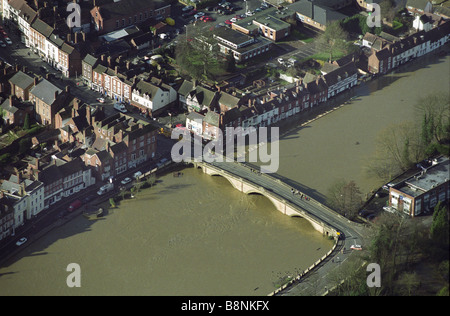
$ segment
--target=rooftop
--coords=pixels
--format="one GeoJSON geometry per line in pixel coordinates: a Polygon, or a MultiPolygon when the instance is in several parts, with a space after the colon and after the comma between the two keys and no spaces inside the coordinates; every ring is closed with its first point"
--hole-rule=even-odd
{"type": "Polygon", "coordinates": [[[449,181],[450,176],[450,162],[449,158],[439,158],[436,164],[404,181],[393,187],[397,190],[414,197],[418,196],[444,183],[449,181]]]}

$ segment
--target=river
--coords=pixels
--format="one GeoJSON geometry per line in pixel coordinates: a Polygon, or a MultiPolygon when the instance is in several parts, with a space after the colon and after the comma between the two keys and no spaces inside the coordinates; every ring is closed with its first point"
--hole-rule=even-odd
{"type": "MultiPolygon", "coordinates": [[[[226,179],[203,174],[200,169],[183,169],[184,177],[177,178],[167,175],[159,178],[156,186],[138,193],[136,199],[124,201],[101,220],[91,221],[81,216],[49,233],[27,247],[18,255],[7,262],[0,270],[0,295],[265,295],[273,291],[287,275],[294,275],[311,265],[331,248],[332,242],[318,233],[305,219],[288,217],[278,212],[267,198],[257,195],[245,195],[232,188],[226,179]],[[81,269],[81,288],[69,288],[65,282],[70,273],[65,270],[69,263],[78,263],[81,269]]],[[[280,175],[302,185],[305,192],[319,199],[324,197],[330,183],[337,178],[353,179],[365,193],[380,184],[364,174],[365,159],[373,152],[375,137],[380,130],[392,123],[412,119],[414,115],[413,107],[418,97],[428,92],[448,90],[450,57],[438,58],[434,55],[405,66],[400,71],[357,87],[352,93],[359,96],[357,100],[303,127],[286,133],[280,142],[280,175]]]]}

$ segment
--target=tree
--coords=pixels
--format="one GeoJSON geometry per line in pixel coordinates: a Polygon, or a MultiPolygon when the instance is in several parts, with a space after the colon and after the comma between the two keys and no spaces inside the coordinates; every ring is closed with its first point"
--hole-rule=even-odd
{"type": "Polygon", "coordinates": [[[213,79],[217,70],[219,67],[219,61],[218,57],[219,53],[219,47],[213,36],[213,33],[192,24],[187,30],[185,34],[179,39],[175,50],[176,60],[177,64],[193,78],[196,79],[213,79]]]}
{"type": "Polygon", "coordinates": [[[337,50],[347,50],[347,42],[348,34],[342,27],[339,21],[335,21],[327,24],[325,32],[318,37],[317,43],[323,45],[325,49],[325,51],[329,52],[331,61],[333,58],[333,53],[337,50]]]}
{"type": "Polygon", "coordinates": [[[432,223],[430,229],[430,235],[433,242],[436,246],[444,249],[448,249],[449,243],[449,219],[447,207],[440,202],[435,206],[434,210],[432,223]]]}
{"type": "Polygon", "coordinates": [[[329,188],[328,195],[328,203],[340,213],[348,218],[352,218],[356,217],[358,211],[362,204],[362,194],[360,190],[356,185],[356,183],[352,180],[348,182],[343,179],[339,179],[329,188]]]}
{"type": "Polygon", "coordinates": [[[422,134],[427,137],[428,143],[432,141],[439,143],[445,140],[450,140],[450,92],[434,92],[436,93],[431,93],[424,96],[419,99],[415,106],[416,114],[416,120],[422,120],[422,134]]]}
{"type": "Polygon", "coordinates": [[[400,122],[402,123],[393,124],[380,131],[377,136],[374,154],[369,159],[366,169],[368,176],[374,176],[384,181],[388,181],[394,176],[410,168],[415,163],[425,158],[425,144],[424,135],[421,136],[420,131],[413,122],[400,122]]]}

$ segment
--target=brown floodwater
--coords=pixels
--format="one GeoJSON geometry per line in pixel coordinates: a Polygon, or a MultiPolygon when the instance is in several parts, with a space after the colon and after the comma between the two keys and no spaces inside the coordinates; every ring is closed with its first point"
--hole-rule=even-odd
{"type": "MultiPolygon", "coordinates": [[[[232,188],[225,178],[207,176],[199,169],[185,169],[183,177],[162,176],[155,187],[139,192],[136,199],[124,201],[101,220],[91,221],[81,216],[58,228],[31,244],[0,268],[0,295],[265,295],[273,291],[287,275],[294,275],[311,265],[332,247],[332,242],[313,229],[305,219],[288,217],[278,212],[268,199],[259,195],[246,195],[232,188]],[[70,273],[65,270],[69,263],[78,263],[81,269],[81,288],[69,288],[65,282],[70,273]]],[[[367,158],[373,153],[376,136],[380,130],[393,123],[410,120],[414,117],[414,105],[418,97],[432,91],[449,91],[450,57],[441,58],[431,56],[406,66],[401,71],[359,86],[353,93],[359,96],[354,102],[303,127],[287,133],[280,142],[280,163],[278,174],[303,187],[305,192],[319,199],[324,196],[331,182],[338,178],[354,180],[364,193],[381,184],[365,175],[364,169],[367,158]]]]}
{"type": "Polygon", "coordinates": [[[226,295],[266,295],[276,289],[282,279],[288,275],[296,275],[326,253],[332,246],[332,242],[313,229],[305,219],[291,218],[277,211],[268,199],[259,195],[246,195],[232,188],[226,179],[204,175],[200,169],[183,169],[183,177],[178,178],[168,175],[161,178],[156,186],[139,192],[135,200],[126,200],[102,220],[92,221],[80,216],[65,225],[54,230],[29,246],[7,266],[0,270],[0,295],[226,295]],[[69,263],[78,263],[81,270],[81,288],[69,288],[65,282],[70,273],[65,270],[69,263]]]}

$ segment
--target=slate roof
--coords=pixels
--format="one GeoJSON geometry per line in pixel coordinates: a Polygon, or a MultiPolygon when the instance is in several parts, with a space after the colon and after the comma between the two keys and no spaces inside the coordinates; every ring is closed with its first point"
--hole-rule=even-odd
{"type": "Polygon", "coordinates": [[[29,88],[34,82],[34,80],[32,77],[21,71],[19,71],[10,79],[10,83],[15,85],[23,89],[29,88]]]}
{"type": "Polygon", "coordinates": [[[308,17],[312,19],[322,25],[326,25],[331,22],[335,21],[339,21],[347,17],[347,16],[343,14],[328,8],[328,7],[315,4],[310,1],[306,0],[301,0],[292,4],[287,6],[287,7],[308,17]]]}
{"type": "Polygon", "coordinates": [[[60,89],[47,80],[43,78],[36,86],[31,89],[30,93],[34,95],[37,98],[41,100],[45,103],[51,105],[55,100],[55,93],[57,90],[59,95],[63,90],[60,89]]]}
{"type": "Polygon", "coordinates": [[[43,21],[41,19],[37,18],[31,25],[31,27],[41,34],[45,37],[47,38],[50,37],[50,36],[54,30],[54,29],[43,21]]]}

